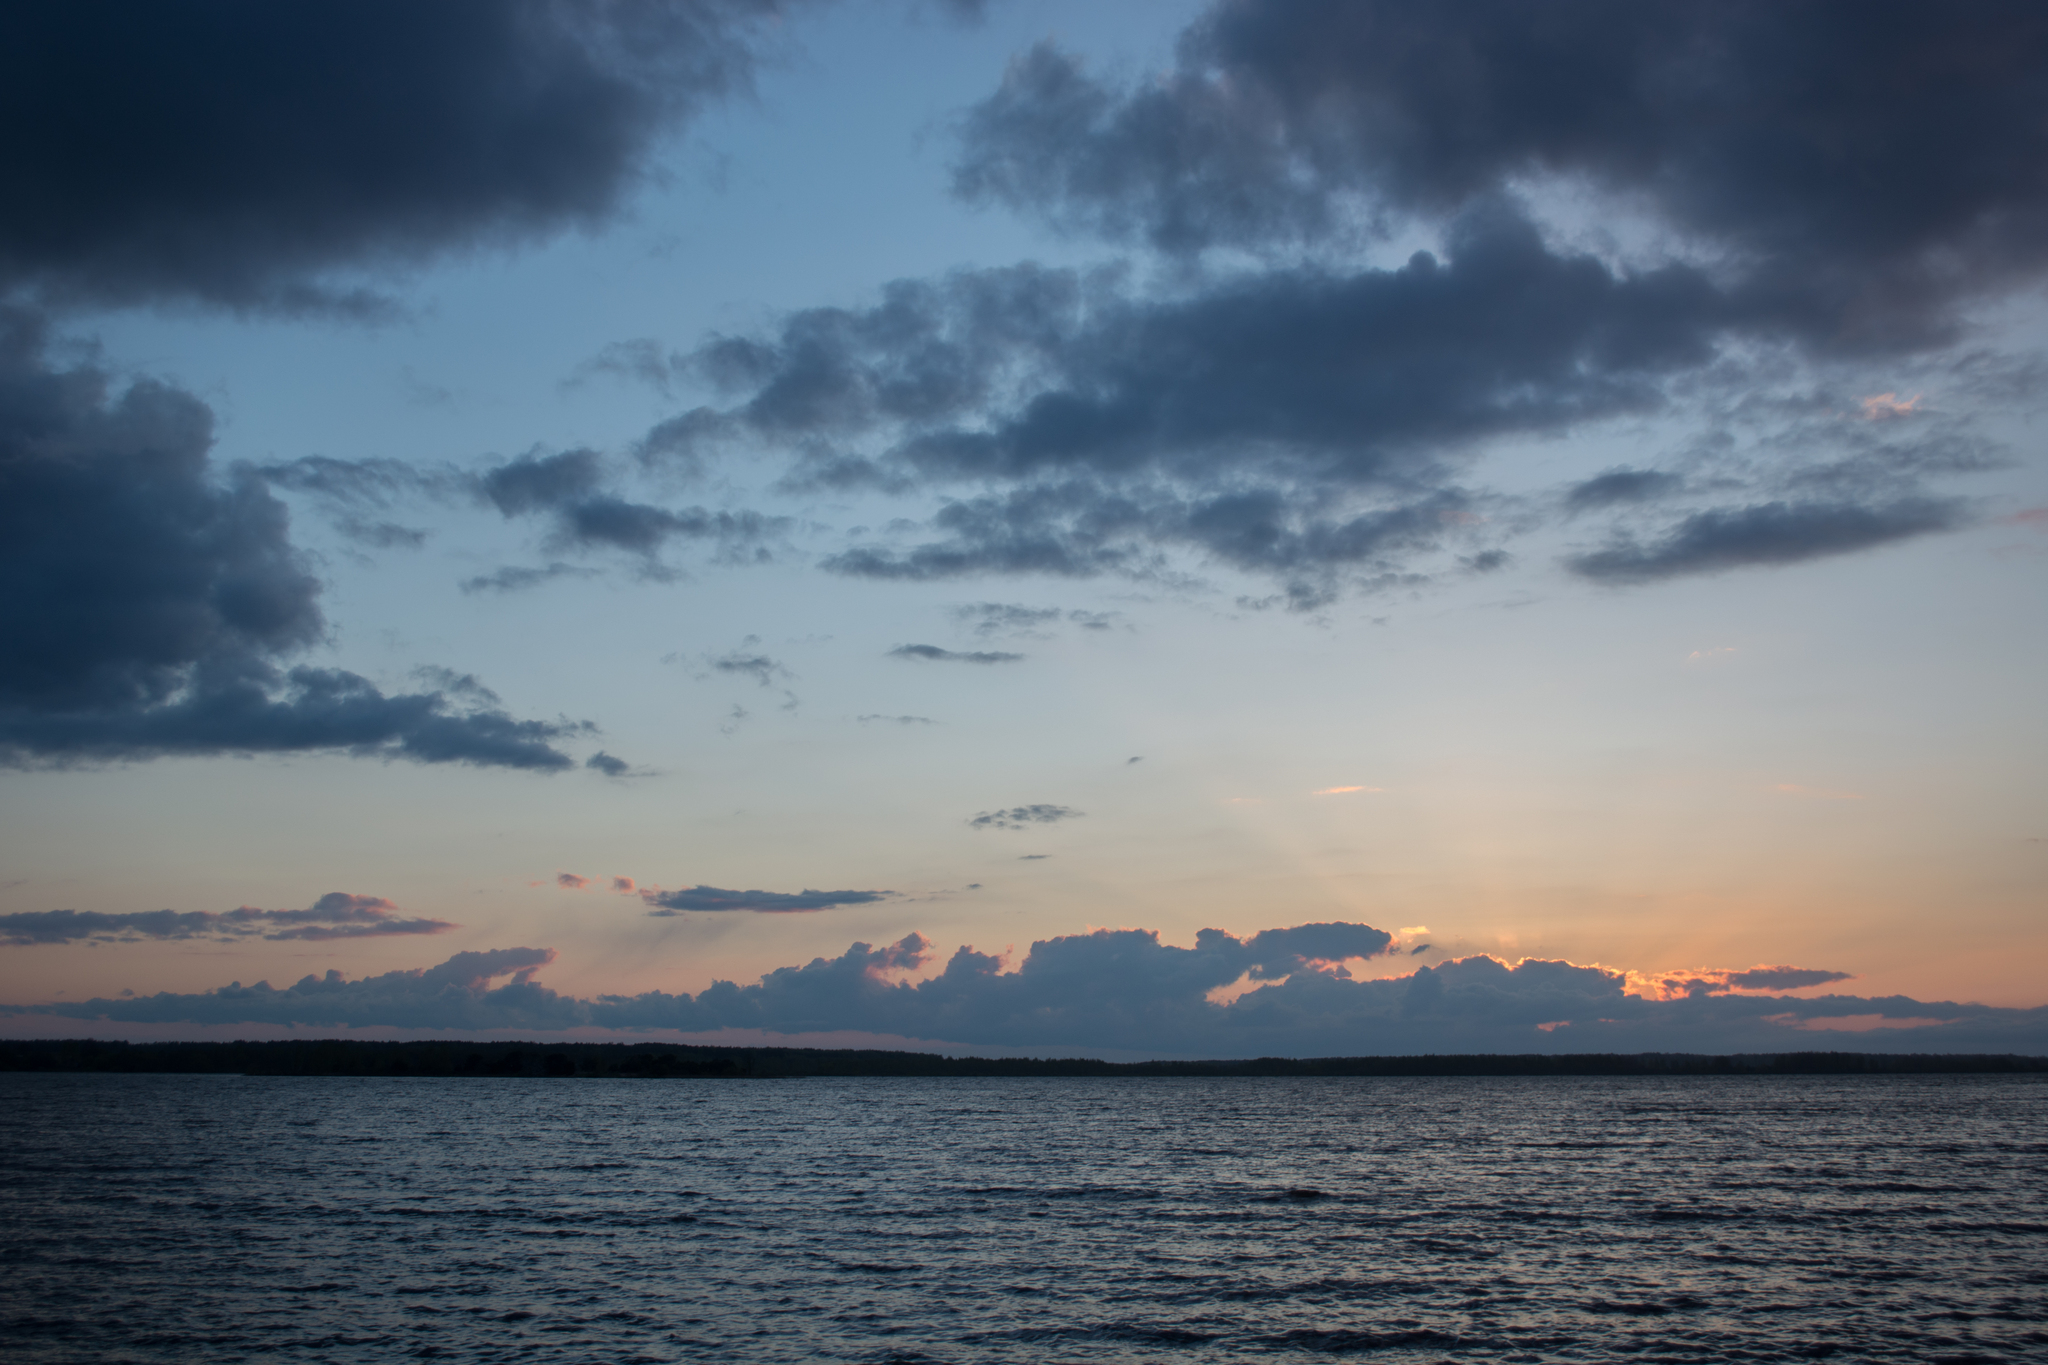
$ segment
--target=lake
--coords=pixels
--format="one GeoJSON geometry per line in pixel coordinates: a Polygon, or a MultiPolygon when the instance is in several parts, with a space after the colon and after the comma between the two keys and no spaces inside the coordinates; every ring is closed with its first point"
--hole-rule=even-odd
{"type": "Polygon", "coordinates": [[[877,1079],[658,1081],[0,1074],[0,1328],[9,1361],[861,1361],[865,1362],[1268,1361],[1352,1355],[1387,1361],[2020,1361],[2048,1359],[2048,1078],[2033,1076],[1579,1078],[877,1079]]]}

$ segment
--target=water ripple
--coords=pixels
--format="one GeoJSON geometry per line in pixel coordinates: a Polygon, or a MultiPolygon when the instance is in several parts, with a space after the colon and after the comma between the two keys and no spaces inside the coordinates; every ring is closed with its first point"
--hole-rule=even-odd
{"type": "Polygon", "coordinates": [[[10,1362],[383,1361],[405,1356],[479,1361],[1219,1362],[1361,1356],[1391,1361],[2022,1362],[2048,1356],[2048,1079],[2033,1077],[811,1079],[775,1082],[454,1080],[0,1075],[0,1331],[10,1362]]]}

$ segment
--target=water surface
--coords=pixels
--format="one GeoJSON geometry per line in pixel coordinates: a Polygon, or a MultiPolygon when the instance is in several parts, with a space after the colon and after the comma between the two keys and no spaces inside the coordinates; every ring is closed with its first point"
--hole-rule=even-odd
{"type": "Polygon", "coordinates": [[[811,1079],[754,1082],[392,1079],[0,1074],[0,1331],[9,1361],[771,1361],[967,1362],[1308,1360],[1338,1353],[1391,1361],[2023,1361],[2048,1359],[2048,1079],[2033,1077],[811,1079]]]}

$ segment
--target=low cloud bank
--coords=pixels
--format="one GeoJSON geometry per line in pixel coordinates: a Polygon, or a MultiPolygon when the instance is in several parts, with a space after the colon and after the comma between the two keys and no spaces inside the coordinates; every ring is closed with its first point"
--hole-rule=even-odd
{"type": "Polygon", "coordinates": [[[1342,964],[1389,954],[1393,937],[1366,924],[1327,923],[1269,930],[1242,938],[1210,928],[1186,948],[1161,943],[1154,930],[1108,929],[1038,941],[1013,972],[1002,958],[963,945],[928,980],[903,979],[937,960],[935,944],[916,933],[881,949],[857,942],[841,955],[772,971],[750,986],[723,980],[696,994],[566,997],[532,979],[556,954],[548,948],[461,953],[436,967],[349,980],[331,971],[278,990],[262,982],[205,992],[8,1008],[7,1012],[102,1023],[416,1028],[715,1032],[738,1029],[781,1035],[844,1032],[1002,1048],[1117,1050],[1155,1055],[1221,1057],[1499,1052],[1785,1051],[1816,1047],[1906,1051],[2048,1052],[2048,1008],[2018,1009],[1910,999],[1746,993],[1820,984],[1841,974],[1786,966],[1676,974],[1705,984],[1658,998],[1613,969],[1531,959],[1512,965],[1480,955],[1390,978],[1355,980],[1342,964]],[[1251,988],[1220,1005],[1208,998],[1220,988],[1248,981],[1251,988]]]}
{"type": "Polygon", "coordinates": [[[453,923],[426,918],[404,918],[401,910],[387,899],[330,891],[306,909],[268,910],[245,906],[224,913],[164,910],[128,913],[82,912],[68,909],[0,915],[0,946],[27,946],[88,941],[180,940],[197,938],[232,939],[258,936],[271,941],[318,941],[378,936],[434,934],[461,927],[453,923]]]}

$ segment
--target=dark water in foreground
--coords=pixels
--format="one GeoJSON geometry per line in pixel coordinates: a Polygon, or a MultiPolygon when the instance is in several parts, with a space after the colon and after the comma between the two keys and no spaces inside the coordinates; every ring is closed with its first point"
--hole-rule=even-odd
{"type": "Polygon", "coordinates": [[[1588,1079],[858,1080],[624,1082],[0,1075],[0,1347],[9,1361],[382,1361],[414,1355],[480,1361],[1240,1361],[1356,1354],[1389,1361],[2048,1361],[2048,1081],[2026,1077],[1588,1079]]]}

